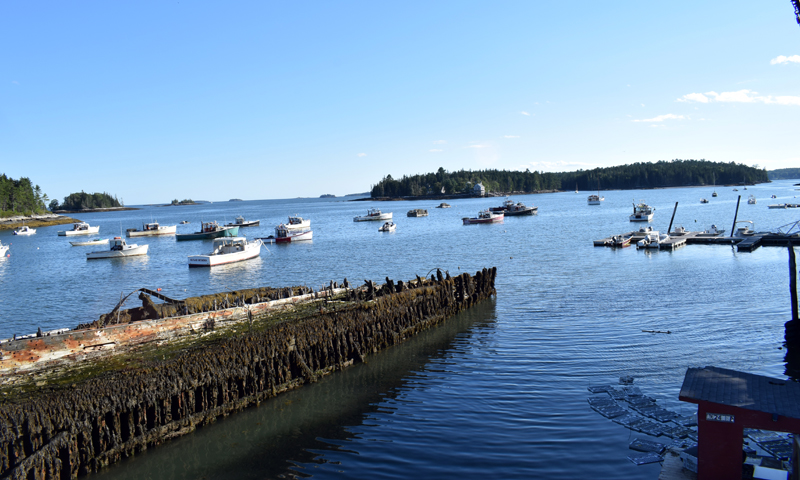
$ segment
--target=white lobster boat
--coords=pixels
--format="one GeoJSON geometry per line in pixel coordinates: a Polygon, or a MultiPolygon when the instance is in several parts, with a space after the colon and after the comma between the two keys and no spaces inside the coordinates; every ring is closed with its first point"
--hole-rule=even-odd
{"type": "Polygon", "coordinates": [[[303,219],[303,218],[296,215],[294,216],[289,216],[288,223],[282,225],[288,230],[306,230],[310,228],[310,220],[303,219]]]}
{"type": "Polygon", "coordinates": [[[177,227],[176,225],[168,226],[162,226],[157,222],[150,222],[152,223],[143,224],[142,230],[132,229],[128,229],[126,232],[126,236],[130,238],[134,237],[149,236],[175,235],[177,227]]]}
{"type": "Polygon", "coordinates": [[[210,254],[188,256],[188,261],[189,267],[208,267],[243,261],[257,257],[260,253],[260,249],[262,245],[262,241],[258,239],[250,241],[243,237],[222,237],[214,239],[213,250],[210,254]]]}
{"type": "Polygon", "coordinates": [[[363,216],[358,216],[354,217],[354,222],[369,221],[383,221],[392,219],[393,212],[383,213],[378,209],[369,209],[367,215],[363,216]]]}
{"type": "Polygon", "coordinates": [[[634,204],[634,212],[629,218],[631,222],[640,221],[649,221],[653,219],[655,209],[641,201],[638,205],[634,204]]]}
{"type": "Polygon", "coordinates": [[[149,245],[128,244],[120,237],[115,237],[111,242],[109,250],[103,251],[91,252],[87,253],[87,260],[91,259],[112,258],[119,258],[144,255],[147,255],[149,245]]]}
{"type": "Polygon", "coordinates": [[[32,235],[36,233],[36,230],[31,228],[27,225],[23,225],[19,230],[16,230],[12,233],[15,235],[32,235]]]}
{"type": "Polygon", "coordinates": [[[9,248],[10,247],[6,245],[2,245],[2,243],[0,240],[0,257],[4,257],[9,248]]]}
{"type": "Polygon", "coordinates": [[[88,235],[95,234],[99,233],[99,226],[91,226],[85,222],[74,223],[72,230],[60,231],[57,232],[58,236],[65,236],[88,235]]]}
{"type": "Polygon", "coordinates": [[[235,222],[231,224],[227,224],[226,226],[231,227],[236,226],[240,227],[244,227],[259,226],[260,224],[260,220],[246,220],[243,216],[239,216],[235,218],[235,222]]]}

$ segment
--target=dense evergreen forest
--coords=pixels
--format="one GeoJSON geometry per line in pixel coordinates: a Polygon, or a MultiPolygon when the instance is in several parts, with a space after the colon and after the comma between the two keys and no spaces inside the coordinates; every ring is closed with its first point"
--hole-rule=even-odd
{"type": "Polygon", "coordinates": [[[791,179],[800,179],[800,168],[786,168],[782,169],[779,169],[768,171],[770,180],[791,179]]]}
{"type": "Polygon", "coordinates": [[[46,210],[46,203],[49,199],[41,190],[40,185],[33,185],[29,178],[23,177],[17,180],[8,177],[4,174],[0,174],[0,216],[28,215],[35,213],[44,213],[46,210]]]}
{"type": "Polygon", "coordinates": [[[122,203],[116,196],[112,196],[107,193],[98,193],[88,194],[82,191],[79,193],[73,193],[64,198],[64,202],[59,205],[58,201],[54,200],[50,203],[49,207],[51,211],[62,210],[75,211],[91,209],[104,208],[123,207],[122,203]]]}
{"type": "Polygon", "coordinates": [[[721,163],[702,160],[676,160],[653,163],[641,163],[573,172],[545,173],[526,171],[487,170],[446,172],[442,167],[434,173],[405,176],[397,180],[388,175],[371,188],[372,198],[389,197],[408,197],[429,195],[470,193],[475,183],[482,183],[487,192],[522,192],[531,193],[541,191],[578,189],[583,191],[588,190],[631,189],[703,185],[746,184],[769,182],[766,170],[733,163],[721,163]]]}

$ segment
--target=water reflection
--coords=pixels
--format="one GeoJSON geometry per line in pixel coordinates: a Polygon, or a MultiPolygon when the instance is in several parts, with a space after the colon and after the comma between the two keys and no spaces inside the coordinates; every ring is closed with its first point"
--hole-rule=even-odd
{"type": "Polygon", "coordinates": [[[326,451],[348,451],[348,442],[354,438],[353,428],[362,425],[369,415],[378,411],[387,412],[386,401],[394,399],[430,361],[449,355],[457,338],[463,343],[471,343],[474,330],[494,326],[495,300],[490,300],[398,346],[369,357],[367,362],[327,377],[318,382],[281,395],[258,406],[232,416],[158,448],[122,462],[103,471],[96,478],[134,479],[261,478],[293,478],[310,476],[309,471],[323,464],[334,467],[326,461],[326,451]]]}

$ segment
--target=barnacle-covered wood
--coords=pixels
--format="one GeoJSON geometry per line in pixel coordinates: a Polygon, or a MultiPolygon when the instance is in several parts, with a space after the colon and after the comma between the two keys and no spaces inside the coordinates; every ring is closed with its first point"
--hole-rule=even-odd
{"type": "MultiPolygon", "coordinates": [[[[152,361],[143,366],[122,368],[83,379],[65,387],[43,387],[4,401],[0,408],[0,478],[41,480],[75,478],[191,431],[216,419],[317,379],[320,376],[362,361],[368,355],[395,344],[494,294],[496,268],[452,277],[439,274],[430,280],[418,278],[409,282],[390,282],[378,287],[370,283],[367,288],[350,290],[350,301],[326,305],[297,320],[222,338],[202,348],[186,348],[164,360],[152,361]]],[[[169,306],[163,306],[158,315],[167,314],[169,306]]]]}

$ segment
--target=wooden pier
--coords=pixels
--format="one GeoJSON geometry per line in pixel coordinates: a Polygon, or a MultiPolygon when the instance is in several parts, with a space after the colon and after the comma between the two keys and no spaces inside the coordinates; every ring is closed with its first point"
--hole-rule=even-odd
{"type": "MultiPolygon", "coordinates": [[[[743,237],[732,237],[721,234],[708,234],[701,232],[670,233],[668,240],[660,243],[658,249],[663,250],[673,250],[686,245],[736,245],[738,252],[751,252],[762,246],[775,246],[784,247],[792,243],[800,245],[800,234],[758,233],[743,237]]],[[[647,234],[652,232],[632,231],[620,235],[631,238],[631,246],[635,246],[637,242],[645,238],[647,234]]],[[[607,246],[614,247],[613,237],[607,237],[593,242],[594,246],[599,247],[607,246]]]]}

